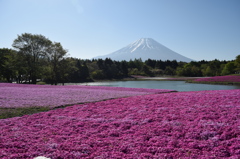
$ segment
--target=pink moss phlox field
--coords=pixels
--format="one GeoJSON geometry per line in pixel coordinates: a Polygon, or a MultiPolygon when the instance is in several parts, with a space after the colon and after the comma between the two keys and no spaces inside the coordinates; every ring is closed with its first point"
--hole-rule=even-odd
{"type": "Polygon", "coordinates": [[[211,159],[225,158],[236,159],[240,158],[240,90],[220,90],[216,91],[181,92],[175,93],[155,94],[114,99],[99,102],[70,106],[63,109],[58,109],[31,115],[0,120],[0,159],[18,159],[23,158],[28,159],[39,156],[44,156],[53,159],[73,158],[71,159],[86,158],[90,159],[123,158],[139,159],[150,158],[164,158],[168,159],[173,158],[211,159]]]}
{"type": "Polygon", "coordinates": [[[112,87],[90,86],[61,86],[39,85],[12,84],[0,83],[0,108],[6,108],[29,107],[37,107],[41,106],[48,107],[54,107],[73,104],[90,102],[99,101],[107,99],[123,97],[139,95],[148,94],[161,93],[174,91],[172,90],[146,89],[138,88],[132,88],[112,87]]]}
{"type": "Polygon", "coordinates": [[[195,79],[194,81],[197,82],[239,82],[240,84],[240,76],[228,75],[230,76],[219,76],[204,78],[195,79]]]}

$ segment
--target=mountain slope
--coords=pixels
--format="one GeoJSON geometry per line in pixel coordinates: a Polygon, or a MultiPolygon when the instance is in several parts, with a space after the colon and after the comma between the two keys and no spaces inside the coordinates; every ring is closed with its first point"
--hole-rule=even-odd
{"type": "Polygon", "coordinates": [[[134,42],[119,50],[114,52],[107,55],[95,57],[95,59],[99,59],[100,58],[104,59],[106,58],[110,58],[113,60],[119,61],[124,60],[129,61],[131,58],[132,60],[141,58],[144,61],[150,58],[150,59],[161,60],[165,61],[166,60],[174,60],[188,62],[193,61],[192,59],[188,58],[177,53],[171,50],[154,40],[150,38],[142,38],[134,42]]]}

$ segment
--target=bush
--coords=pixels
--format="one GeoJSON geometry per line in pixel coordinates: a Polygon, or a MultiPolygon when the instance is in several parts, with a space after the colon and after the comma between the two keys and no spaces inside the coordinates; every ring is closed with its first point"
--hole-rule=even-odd
{"type": "Polygon", "coordinates": [[[40,82],[35,83],[38,85],[45,85],[47,83],[45,82],[40,81],[40,82]]]}

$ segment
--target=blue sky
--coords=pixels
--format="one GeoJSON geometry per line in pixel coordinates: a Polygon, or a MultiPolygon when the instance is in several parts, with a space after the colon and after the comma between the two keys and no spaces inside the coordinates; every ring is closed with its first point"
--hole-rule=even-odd
{"type": "Polygon", "coordinates": [[[152,38],[165,46],[178,53],[195,60],[212,60],[216,59],[223,60],[233,60],[236,56],[240,54],[240,0],[0,0],[0,48],[12,48],[13,40],[23,33],[41,34],[53,41],[61,43],[64,48],[68,50],[69,56],[84,59],[111,53],[141,38],[152,38]]]}

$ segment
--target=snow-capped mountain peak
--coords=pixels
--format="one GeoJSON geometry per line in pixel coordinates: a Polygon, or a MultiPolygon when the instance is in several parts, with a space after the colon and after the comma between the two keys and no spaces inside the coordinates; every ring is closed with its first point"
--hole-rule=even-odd
{"type": "Polygon", "coordinates": [[[131,52],[133,52],[138,49],[154,49],[154,40],[150,38],[142,38],[138,40],[129,45],[128,47],[132,49],[131,52]]]}
{"type": "Polygon", "coordinates": [[[148,59],[163,60],[163,61],[168,60],[173,60],[189,62],[193,60],[179,54],[173,51],[162,45],[153,39],[151,38],[142,38],[138,40],[137,40],[134,42],[119,50],[107,55],[104,56],[94,57],[98,59],[99,58],[105,59],[106,58],[112,58],[110,59],[119,61],[124,60],[128,61],[132,59],[132,60],[141,58],[144,61],[148,59]]]}

